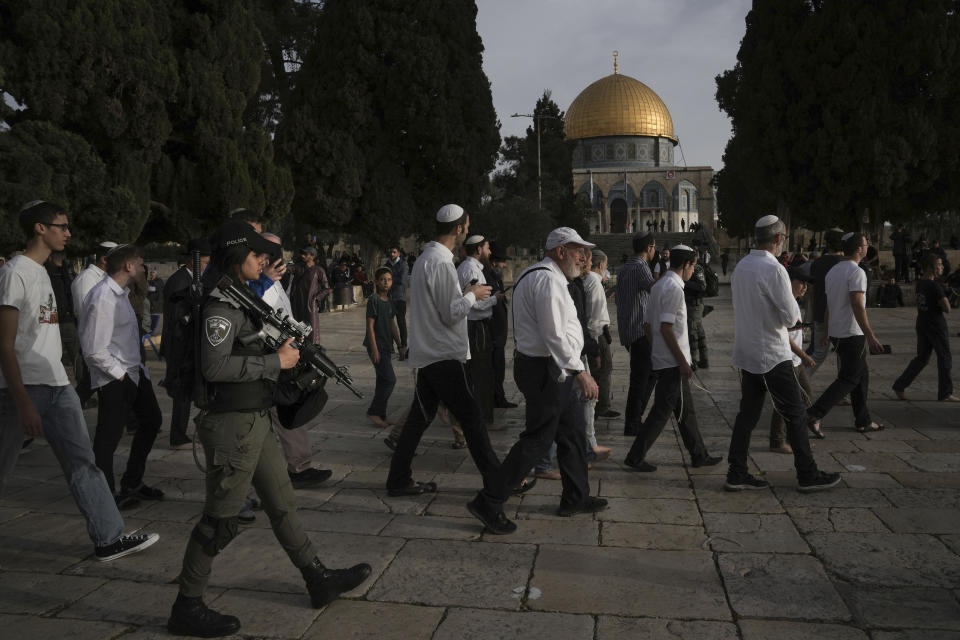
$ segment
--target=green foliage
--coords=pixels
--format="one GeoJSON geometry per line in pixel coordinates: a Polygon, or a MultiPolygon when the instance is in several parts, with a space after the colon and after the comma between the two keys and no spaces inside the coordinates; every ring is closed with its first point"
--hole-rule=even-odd
{"type": "Polygon", "coordinates": [[[722,224],[735,233],[763,214],[789,208],[795,221],[813,228],[858,226],[866,209],[874,224],[885,219],[911,219],[930,207],[954,207],[956,202],[958,126],[952,117],[958,107],[956,77],[958,58],[957,18],[952,0],[912,4],[888,0],[782,0],[756,3],[747,18],[736,67],[717,76],[717,104],[732,118],[734,134],[725,151],[723,170],[716,176],[722,224]]]}
{"type": "Polygon", "coordinates": [[[492,184],[494,196],[480,211],[477,229],[503,243],[533,249],[541,248],[550,230],[559,226],[575,227],[583,236],[589,233],[587,219],[588,203],[576,198],[573,192],[572,157],[575,142],[566,140],[563,128],[564,114],[552,99],[550,90],[546,90],[535,105],[533,123],[527,128],[525,137],[510,136],[505,139],[500,151],[500,167],[493,177],[492,184]],[[538,210],[538,150],[537,129],[539,125],[540,129],[539,151],[540,187],[543,208],[538,210]]]}
{"type": "Polygon", "coordinates": [[[315,226],[351,231],[382,243],[409,233],[431,236],[434,210],[451,201],[475,211],[500,140],[488,82],[482,70],[482,44],[475,27],[476,7],[472,0],[425,0],[413,3],[377,0],[361,3],[333,0],[325,3],[314,46],[305,54],[286,115],[278,130],[281,151],[293,170],[296,189],[293,207],[298,218],[315,226]]]}

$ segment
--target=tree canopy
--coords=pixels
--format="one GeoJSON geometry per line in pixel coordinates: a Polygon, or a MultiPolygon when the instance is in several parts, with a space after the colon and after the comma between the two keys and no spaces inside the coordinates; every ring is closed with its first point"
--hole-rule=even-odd
{"type": "Polygon", "coordinates": [[[80,251],[105,238],[119,241],[183,240],[216,227],[234,207],[244,206],[258,211],[276,228],[292,213],[308,228],[353,233],[381,243],[430,229],[435,208],[451,200],[475,210],[493,167],[500,140],[488,82],[482,70],[482,43],[475,29],[476,7],[472,0],[419,0],[415,2],[320,0],[92,0],[80,2],[0,0],[0,225],[0,252],[20,247],[24,241],[15,223],[18,210],[28,200],[44,197],[67,205],[75,236],[69,247],[80,251]]]}
{"type": "Polygon", "coordinates": [[[860,226],[866,213],[873,224],[887,219],[910,220],[933,208],[956,208],[958,124],[952,120],[958,97],[956,77],[960,55],[955,1],[939,0],[910,5],[891,0],[782,0],[756,3],[748,16],[736,66],[717,77],[717,98],[720,108],[731,117],[734,133],[724,153],[724,167],[716,176],[721,223],[735,234],[749,228],[757,217],[775,211],[791,213],[792,221],[813,228],[860,226]]]}

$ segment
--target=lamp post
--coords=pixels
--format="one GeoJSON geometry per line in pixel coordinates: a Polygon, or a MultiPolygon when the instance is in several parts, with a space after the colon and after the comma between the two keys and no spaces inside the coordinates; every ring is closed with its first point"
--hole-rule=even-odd
{"type": "Polygon", "coordinates": [[[541,114],[523,114],[515,113],[509,117],[528,117],[534,120],[535,129],[537,133],[537,149],[538,153],[537,160],[538,175],[537,173],[538,189],[538,210],[542,210],[541,151],[541,131],[542,125],[540,121],[544,118],[557,119],[553,116],[541,114]]]}

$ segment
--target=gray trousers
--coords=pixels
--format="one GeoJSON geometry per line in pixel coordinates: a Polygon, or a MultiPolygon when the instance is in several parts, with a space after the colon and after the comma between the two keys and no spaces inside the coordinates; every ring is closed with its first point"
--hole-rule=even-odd
{"type": "MultiPolygon", "coordinates": [[[[106,546],[115,542],[122,536],[124,523],[102,471],[97,467],[89,436],[78,396],[72,386],[27,385],[26,391],[41,417],[45,438],[59,462],[76,505],[86,520],[88,535],[96,546],[106,546]]],[[[20,427],[18,414],[9,389],[0,389],[0,497],[13,472],[25,437],[20,427]]]]}

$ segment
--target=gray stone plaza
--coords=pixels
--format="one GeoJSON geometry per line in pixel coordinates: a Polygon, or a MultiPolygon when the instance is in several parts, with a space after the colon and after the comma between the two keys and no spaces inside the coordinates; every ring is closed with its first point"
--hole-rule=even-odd
{"type": "MultiPolygon", "coordinates": [[[[453,433],[438,420],[427,432],[413,466],[416,480],[437,482],[438,494],[388,499],[384,486],[390,455],[381,432],[364,417],[375,374],[362,346],[363,310],[325,315],[324,343],[335,362],[348,365],[368,400],[358,400],[342,388],[329,387],[330,401],[311,431],[317,467],[334,469],[333,477],[318,489],[297,491],[302,521],[331,567],[369,561],[374,573],[361,587],[322,610],[312,610],[301,577],[277,544],[262,512],[217,558],[206,600],[215,609],[241,618],[241,637],[324,639],[385,639],[550,638],[554,640],[612,640],[617,638],[960,640],[960,407],[936,402],[936,367],[933,361],[908,391],[909,402],[896,401],[890,385],[915,352],[914,308],[868,310],[880,342],[892,344],[893,355],[871,357],[870,410],[886,430],[865,436],[854,432],[850,407],[838,406],[824,420],[826,439],[813,441],[818,464],[824,470],[845,472],[840,488],[816,494],[797,493],[791,457],[768,452],[770,402],[752,440],[752,472],[765,474],[773,488],[740,494],[723,492],[724,465],[694,470],[671,423],[648,457],[660,469],[654,474],[627,473],[621,462],[629,446],[620,419],[598,422],[599,443],[614,447],[613,456],[590,471],[593,492],[610,500],[608,509],[595,515],[558,518],[559,482],[542,480],[527,494],[505,505],[520,527],[513,536],[489,536],[464,507],[482,482],[465,450],[452,450],[453,433]]],[[[190,451],[169,451],[167,420],[147,466],[147,482],[165,490],[166,499],[124,513],[128,528],[160,532],[161,540],[147,551],[109,563],[98,562],[55,459],[44,442],[34,443],[20,458],[12,486],[0,502],[0,638],[148,639],[168,636],[164,626],[178,588],[174,584],[188,536],[203,507],[203,481],[190,451]]],[[[731,364],[733,314],[726,286],[705,323],[712,367],[695,373],[694,401],[709,452],[725,455],[739,400],[739,381],[731,364]]],[[[505,454],[522,425],[522,407],[497,413],[497,422],[507,428],[490,434],[499,454],[505,454]]],[[[389,405],[397,416],[412,399],[412,373],[397,362],[398,384],[389,405]]],[[[628,376],[626,351],[615,349],[615,408],[622,411],[628,376]]],[[[817,394],[832,380],[835,366],[830,359],[812,380],[817,394]]],[[[148,357],[155,382],[162,378],[162,368],[151,351],[148,357]]],[[[508,372],[507,397],[522,403],[508,372]]],[[[120,469],[126,460],[128,436],[116,454],[120,469]]],[[[166,416],[170,400],[157,389],[166,416]]],[[[92,430],[96,410],[86,412],[92,430]]]]}

